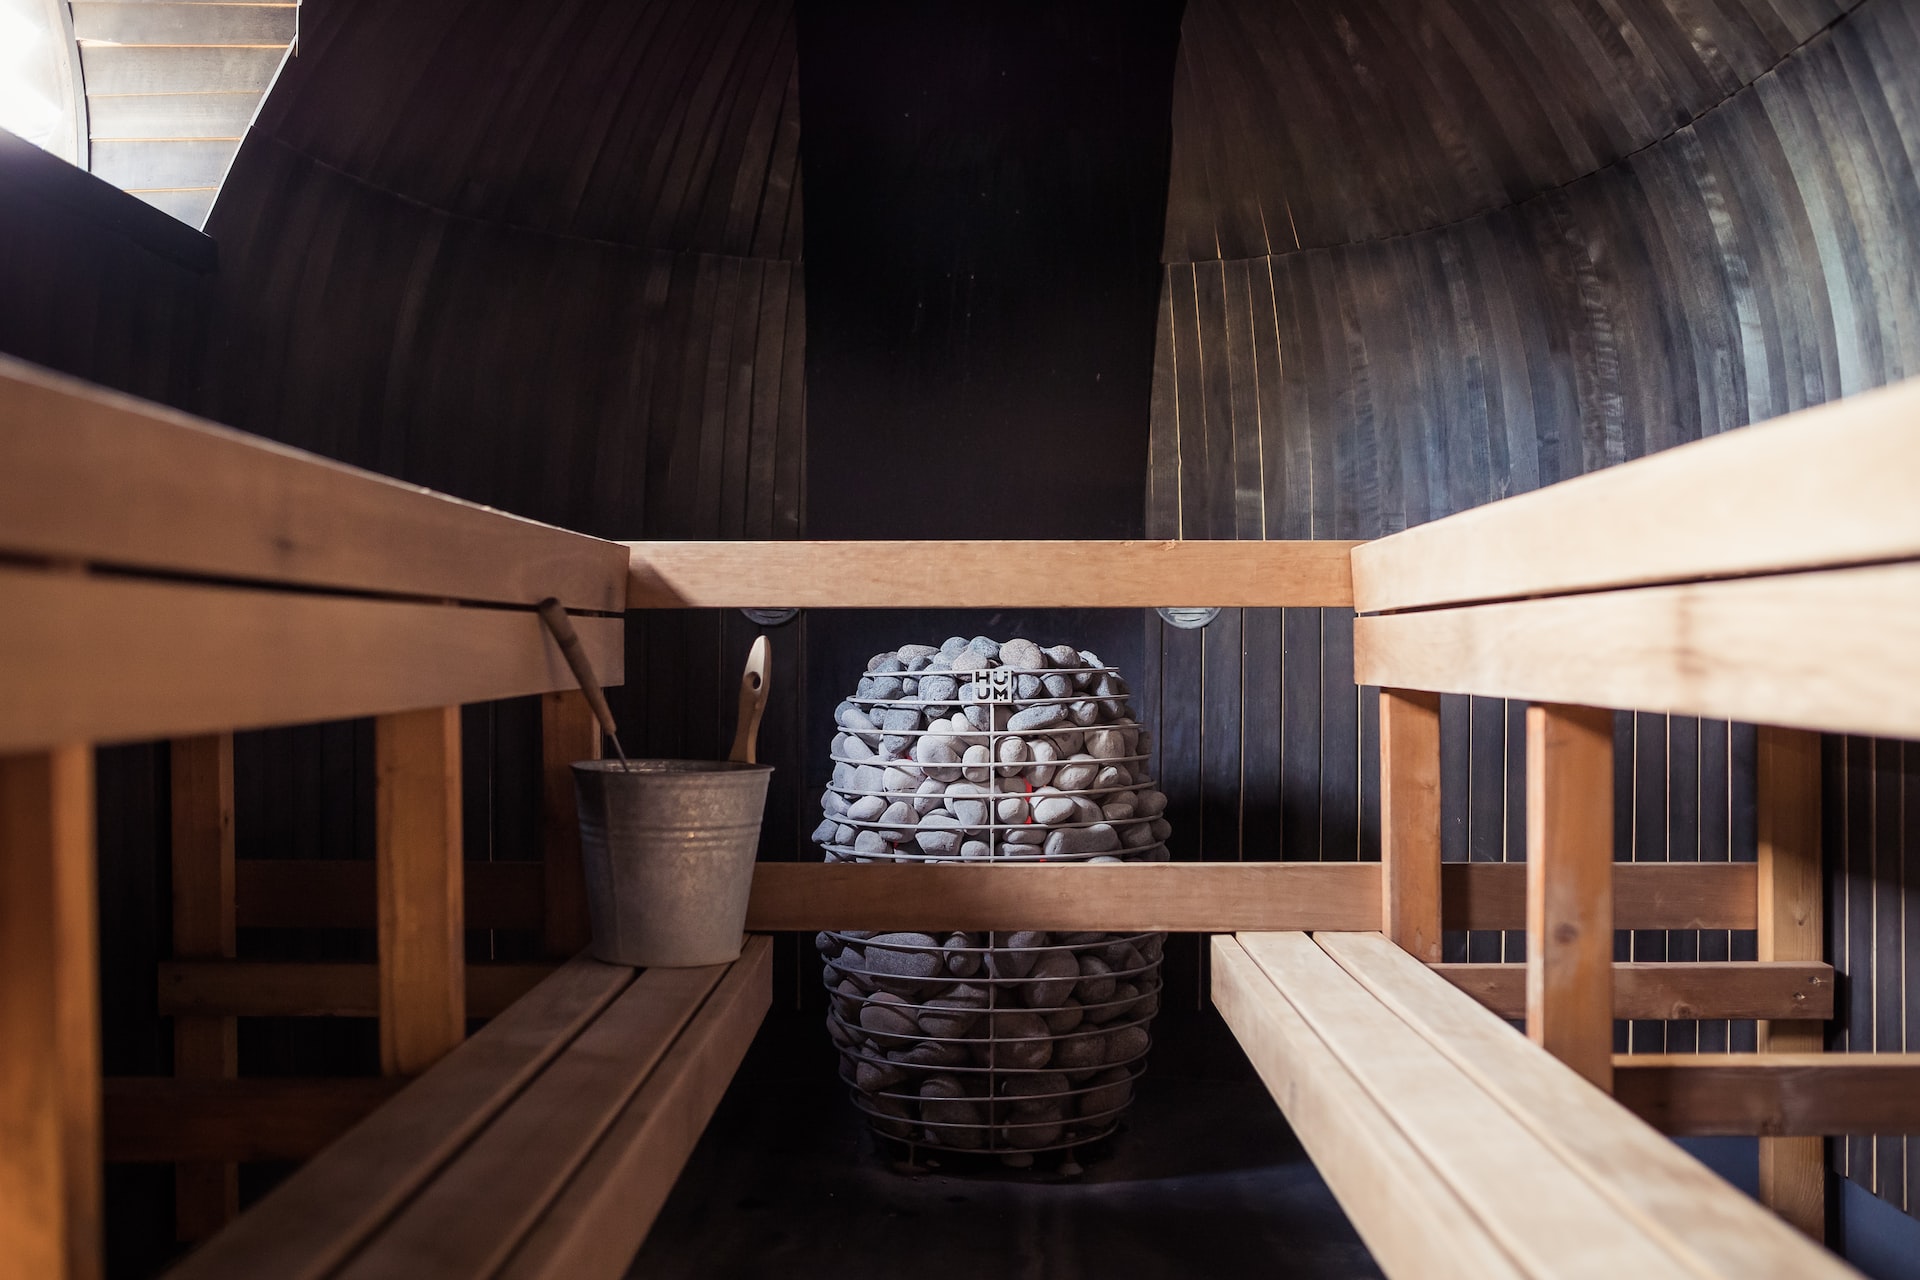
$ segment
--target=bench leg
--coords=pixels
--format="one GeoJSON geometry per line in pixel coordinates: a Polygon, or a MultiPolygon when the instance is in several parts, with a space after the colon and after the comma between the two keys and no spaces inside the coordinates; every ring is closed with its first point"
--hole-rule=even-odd
{"type": "Polygon", "coordinates": [[[0,758],[0,1279],[97,1280],[102,1273],[102,1155],[93,756],[84,745],[0,758]]]}
{"type": "MultiPolygon", "coordinates": [[[[171,746],[172,901],[173,943],[175,958],[190,960],[233,960],[236,955],[233,744],[231,733],[174,741],[171,746]]],[[[199,1241],[211,1235],[238,1213],[237,1165],[195,1162],[176,1166],[176,1236],[183,1241],[199,1241]]],[[[231,1079],[237,1077],[237,1029],[235,1017],[178,1016],[174,1017],[174,1075],[186,1079],[231,1079]]]]}
{"type": "Polygon", "coordinates": [[[588,946],[589,929],[571,762],[601,757],[600,728],[582,692],[568,689],[542,696],[544,941],[549,955],[568,959],[588,946]]]}
{"type": "Polygon", "coordinates": [[[1383,918],[1388,938],[1426,964],[1442,960],[1440,873],[1441,859],[1439,694],[1383,688],[1380,695],[1381,827],[1383,918]]]}
{"type": "MultiPolygon", "coordinates": [[[[1820,961],[1823,957],[1823,900],[1820,817],[1820,738],[1816,732],[1763,726],[1758,731],[1758,959],[1820,961]]],[[[1760,1138],[1759,1191],[1761,1201],[1815,1240],[1825,1240],[1825,1138],[1813,1137],[1760,1138]]],[[[1824,1048],[1824,1025],[1817,1021],[1760,1021],[1757,1048],[1762,1052],[1821,1052],[1824,1048]]]]}
{"type": "Polygon", "coordinates": [[[466,1017],[462,859],[460,716],[458,706],[380,716],[376,721],[377,882],[382,1071],[392,1076],[422,1073],[464,1039],[466,1017]]]}
{"type": "Polygon", "coordinates": [[[1529,1037],[1603,1090],[1612,1087],[1613,995],[1612,712],[1602,709],[1534,704],[1527,711],[1527,1028],[1529,1037]]]}

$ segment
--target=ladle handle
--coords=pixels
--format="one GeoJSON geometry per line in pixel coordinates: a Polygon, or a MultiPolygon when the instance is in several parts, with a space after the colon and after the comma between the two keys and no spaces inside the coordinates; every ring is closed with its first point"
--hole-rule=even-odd
{"type": "Polygon", "coordinates": [[[741,763],[756,763],[757,735],[767,701],[770,679],[770,640],[763,634],[756,639],[749,653],[743,672],[741,683],[736,733],[729,759],[741,763]]]}
{"type": "Polygon", "coordinates": [[[615,721],[580,639],[567,614],[557,599],[549,598],[537,605],[540,616],[552,634],[605,734],[617,743],[617,729],[615,721]]]}

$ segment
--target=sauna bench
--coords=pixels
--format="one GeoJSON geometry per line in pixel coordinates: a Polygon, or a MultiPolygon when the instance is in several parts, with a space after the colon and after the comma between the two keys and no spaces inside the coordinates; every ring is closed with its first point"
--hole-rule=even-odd
{"type": "Polygon", "coordinates": [[[1578,1276],[1797,1278],[1854,1276],[1855,1272],[1719,1177],[1462,991],[1377,933],[1288,933],[1219,934],[1213,941],[1213,999],[1302,1142],[1384,1271],[1391,1277],[1565,1277],[1578,1276]]]}
{"type": "Polygon", "coordinates": [[[168,1273],[176,1280],[273,1276],[278,1280],[331,1278],[618,1277],[625,1272],[742,1060],[771,1003],[770,938],[755,934],[735,963],[702,968],[634,970],[581,957],[565,964],[168,1273]]]}

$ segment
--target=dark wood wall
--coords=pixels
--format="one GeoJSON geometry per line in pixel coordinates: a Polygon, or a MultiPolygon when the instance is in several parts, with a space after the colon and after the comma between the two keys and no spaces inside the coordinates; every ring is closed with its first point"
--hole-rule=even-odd
{"type": "MultiPolygon", "coordinates": [[[[1920,4],[1623,3],[1618,24],[1590,23],[1581,6],[1502,3],[1474,7],[1353,0],[1318,6],[1191,0],[1179,68],[1147,503],[1150,534],[1218,538],[1371,537],[1745,423],[1920,373],[1920,4]]],[[[1176,838],[1212,857],[1375,858],[1375,700],[1350,685],[1351,614],[1336,611],[1230,612],[1205,631],[1155,635],[1163,772],[1192,807],[1174,814],[1176,838]]],[[[1833,960],[1845,975],[1837,1046],[1900,1048],[1920,984],[1906,981],[1906,881],[1920,882],[1920,839],[1901,820],[1920,788],[1911,747],[1847,739],[1828,750],[1833,960]]],[[[1752,728],[1677,717],[1621,715],[1616,733],[1619,858],[1752,858],[1752,728]]],[[[1498,860],[1523,856],[1520,707],[1495,700],[1446,700],[1446,856],[1498,860]]],[[[1907,1143],[1868,1139],[1834,1144],[1842,1170],[1908,1207],[1907,1143]]],[[[1621,941],[1622,959],[1750,957],[1750,934],[1636,934],[1621,941]]],[[[1633,1049],[1703,1050],[1751,1044],[1748,1027],[1686,1023],[1622,1028],[1633,1049]]],[[[1453,955],[1520,959],[1518,936],[1450,939],[1453,955]]]]}

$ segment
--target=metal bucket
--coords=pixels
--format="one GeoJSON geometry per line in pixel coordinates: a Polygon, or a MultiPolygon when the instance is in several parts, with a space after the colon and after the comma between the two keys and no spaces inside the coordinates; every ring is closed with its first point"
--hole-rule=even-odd
{"type": "Polygon", "coordinates": [[[606,962],[645,967],[691,967],[731,962],[741,953],[746,911],[771,766],[730,761],[649,760],[573,763],[594,956],[606,962]]]}

